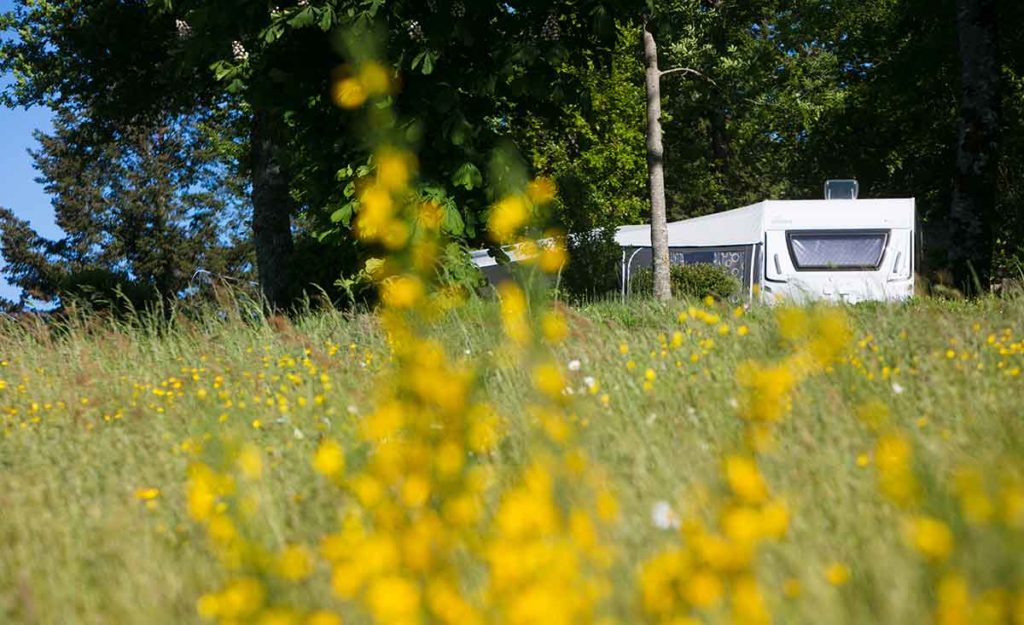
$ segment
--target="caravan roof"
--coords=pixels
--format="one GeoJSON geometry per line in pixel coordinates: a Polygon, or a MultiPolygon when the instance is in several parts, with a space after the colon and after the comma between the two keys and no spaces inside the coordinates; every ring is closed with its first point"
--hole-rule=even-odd
{"type": "MultiPolygon", "coordinates": [[[[847,229],[870,228],[914,228],[914,199],[865,199],[860,200],[770,200],[740,208],[668,224],[668,238],[670,247],[694,247],[754,244],[762,241],[766,229],[847,229]]],[[[643,224],[623,226],[617,230],[615,240],[621,247],[651,247],[650,225],[643,224]]]]}

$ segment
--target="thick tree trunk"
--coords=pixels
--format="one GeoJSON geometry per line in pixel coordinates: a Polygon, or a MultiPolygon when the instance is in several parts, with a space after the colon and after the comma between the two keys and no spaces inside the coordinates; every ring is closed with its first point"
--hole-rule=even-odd
{"type": "Polygon", "coordinates": [[[948,258],[958,286],[972,292],[976,286],[987,289],[991,275],[993,248],[993,222],[995,215],[995,176],[999,119],[999,73],[996,31],[996,0],[957,0],[957,27],[962,86],[956,171],[950,217],[950,244],[948,258]]]}
{"type": "Polygon", "coordinates": [[[664,301],[671,299],[666,205],[663,164],[663,147],[661,123],[660,88],[661,73],[658,67],[657,50],[656,43],[647,23],[644,23],[643,44],[646,66],[647,136],[646,142],[651,206],[651,230],[653,273],[653,291],[656,299],[664,301]]]}
{"type": "Polygon", "coordinates": [[[250,141],[252,176],[253,229],[258,275],[261,292],[272,310],[284,309],[289,304],[293,242],[291,228],[292,199],[289,193],[289,182],[282,166],[281,153],[283,146],[284,122],[279,112],[255,107],[251,127],[250,141]]]}

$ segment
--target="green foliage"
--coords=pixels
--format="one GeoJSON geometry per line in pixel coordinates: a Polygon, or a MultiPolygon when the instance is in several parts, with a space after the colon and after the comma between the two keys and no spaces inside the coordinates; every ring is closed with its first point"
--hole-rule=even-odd
{"type": "MultiPolygon", "coordinates": [[[[740,282],[724,268],[712,264],[700,263],[687,265],[670,265],[670,279],[673,296],[685,298],[703,298],[709,295],[721,300],[727,300],[739,294],[741,287],[740,282]]],[[[647,267],[633,273],[630,282],[630,294],[640,296],[650,296],[653,291],[653,271],[647,267]]]]}
{"type": "Polygon", "coordinates": [[[621,260],[622,249],[614,240],[614,228],[604,228],[576,233],[567,239],[567,250],[569,254],[569,261],[562,272],[560,286],[570,300],[587,301],[603,298],[618,292],[620,284],[621,260]]]}
{"type": "Polygon", "coordinates": [[[583,90],[580,102],[565,105],[559,115],[553,119],[533,114],[527,115],[522,126],[515,133],[516,141],[523,149],[533,170],[554,179],[559,189],[553,218],[570,233],[581,234],[599,228],[647,221],[644,101],[642,63],[639,57],[639,31],[625,26],[620,28],[611,60],[604,68],[595,59],[574,71],[578,76],[583,90]]]}

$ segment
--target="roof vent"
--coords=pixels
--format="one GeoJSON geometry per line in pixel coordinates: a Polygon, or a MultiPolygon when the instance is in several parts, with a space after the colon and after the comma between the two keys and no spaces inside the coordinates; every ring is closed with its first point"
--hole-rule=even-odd
{"type": "Polygon", "coordinates": [[[824,195],[826,200],[853,200],[857,199],[859,191],[859,185],[856,179],[833,179],[825,181],[824,190],[824,195]]]}

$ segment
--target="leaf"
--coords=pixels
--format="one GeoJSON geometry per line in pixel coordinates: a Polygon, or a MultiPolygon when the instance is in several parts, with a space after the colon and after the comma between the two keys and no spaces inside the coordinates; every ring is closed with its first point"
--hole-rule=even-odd
{"type": "Polygon", "coordinates": [[[265,29],[262,34],[263,41],[268,44],[272,43],[282,36],[284,32],[284,26],[280,24],[273,24],[265,29]]]}
{"type": "Polygon", "coordinates": [[[422,51],[414,57],[411,63],[411,69],[415,70],[422,62],[427,53],[426,51],[422,51]]]}
{"type": "Polygon", "coordinates": [[[434,68],[434,62],[436,58],[435,54],[427,49],[417,54],[413,59],[411,65],[411,69],[415,70],[418,66],[423,75],[428,75],[432,73],[434,68]]]}
{"type": "Polygon", "coordinates": [[[426,75],[430,75],[433,71],[434,67],[434,55],[429,52],[424,56],[422,67],[422,74],[426,75]]]}
{"type": "Polygon", "coordinates": [[[331,214],[330,218],[333,223],[341,223],[347,227],[350,225],[353,214],[354,214],[355,202],[348,202],[336,210],[331,214]]]}
{"type": "Polygon", "coordinates": [[[442,211],[441,230],[446,233],[453,236],[461,236],[465,231],[465,225],[457,208],[454,202],[450,201],[442,204],[442,211]]]}
{"type": "Polygon", "coordinates": [[[313,12],[313,7],[307,6],[298,12],[288,20],[288,25],[294,28],[304,28],[313,24],[315,20],[315,16],[313,12]]]}
{"type": "Polygon", "coordinates": [[[333,26],[335,16],[333,8],[328,6],[323,8],[319,22],[319,26],[321,30],[326,31],[330,30],[333,26]]]}
{"type": "Polygon", "coordinates": [[[468,191],[478,188],[483,185],[482,173],[473,163],[467,162],[460,165],[452,175],[451,180],[452,184],[457,187],[461,187],[468,191]]]}
{"type": "Polygon", "coordinates": [[[364,265],[364,272],[370,276],[373,276],[383,268],[385,261],[380,258],[370,257],[372,258],[367,259],[364,265]]]}

